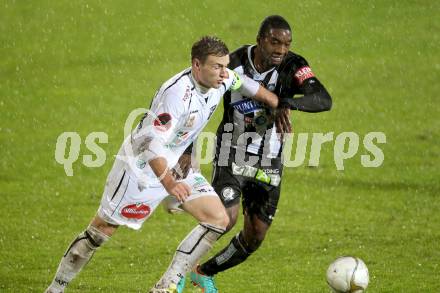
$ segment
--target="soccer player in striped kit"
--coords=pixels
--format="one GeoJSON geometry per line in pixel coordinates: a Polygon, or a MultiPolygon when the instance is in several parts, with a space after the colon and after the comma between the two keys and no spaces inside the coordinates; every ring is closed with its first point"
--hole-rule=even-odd
{"type": "MultiPolygon", "coordinates": [[[[291,109],[308,112],[318,112],[330,110],[332,103],[329,93],[316,77],[306,60],[301,56],[289,50],[292,40],[292,33],[289,23],[282,17],[275,14],[266,18],[261,24],[257,37],[257,45],[244,46],[231,53],[229,68],[258,82],[281,97],[280,109],[273,109],[240,93],[229,91],[224,95],[224,115],[217,131],[217,142],[212,185],[226,208],[229,218],[228,231],[233,227],[237,219],[241,198],[244,215],[244,226],[240,232],[232,238],[230,243],[213,257],[196,268],[191,274],[192,282],[203,289],[205,293],[214,293],[218,292],[213,278],[215,274],[235,266],[243,262],[260,247],[276,213],[281,187],[282,166],[281,157],[283,142],[281,133],[291,131],[289,117],[291,109]],[[293,98],[297,94],[302,96],[293,98]]],[[[185,165],[185,158],[181,158],[183,165],[185,165]]]]}

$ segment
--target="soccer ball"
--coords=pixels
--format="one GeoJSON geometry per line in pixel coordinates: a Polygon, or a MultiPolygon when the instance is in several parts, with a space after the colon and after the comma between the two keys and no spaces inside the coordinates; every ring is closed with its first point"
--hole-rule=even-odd
{"type": "Polygon", "coordinates": [[[360,293],[365,291],[368,285],[369,281],[369,274],[368,269],[365,264],[362,260],[356,257],[348,256],[338,257],[334,262],[332,262],[327,270],[327,282],[330,287],[334,292],[341,293],[360,293]]]}

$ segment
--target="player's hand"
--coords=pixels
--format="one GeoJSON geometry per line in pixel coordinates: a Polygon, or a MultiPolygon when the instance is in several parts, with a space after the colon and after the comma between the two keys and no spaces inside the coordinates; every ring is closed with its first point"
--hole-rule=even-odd
{"type": "Polygon", "coordinates": [[[191,193],[191,188],[187,183],[175,181],[167,185],[169,186],[164,185],[165,188],[170,195],[175,196],[178,201],[182,203],[183,202],[188,198],[191,193]]]}
{"type": "Polygon", "coordinates": [[[178,180],[186,178],[192,166],[191,163],[191,155],[189,154],[183,154],[179,159],[177,164],[173,168],[171,171],[176,180],[178,180]]]}
{"type": "Polygon", "coordinates": [[[280,108],[276,110],[275,118],[275,122],[277,130],[277,133],[280,133],[282,136],[286,133],[291,133],[292,129],[290,119],[290,109],[288,108],[280,108]]]}

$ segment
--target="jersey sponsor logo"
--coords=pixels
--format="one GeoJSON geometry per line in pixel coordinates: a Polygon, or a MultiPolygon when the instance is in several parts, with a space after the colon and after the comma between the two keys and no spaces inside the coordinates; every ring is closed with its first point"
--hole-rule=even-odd
{"type": "Polygon", "coordinates": [[[262,182],[269,184],[271,180],[271,179],[263,170],[259,169],[258,169],[255,176],[255,179],[262,182]]]}
{"type": "Polygon", "coordinates": [[[315,76],[310,67],[308,66],[304,66],[299,69],[298,69],[294,75],[295,78],[298,84],[301,85],[306,79],[311,78],[315,76]]]}
{"type": "Polygon", "coordinates": [[[171,126],[171,115],[167,113],[160,113],[154,121],[154,125],[156,128],[157,129],[161,131],[167,131],[171,126]]]}
{"type": "Polygon", "coordinates": [[[147,205],[143,203],[137,203],[139,204],[134,204],[128,205],[122,208],[121,211],[121,215],[125,217],[125,218],[134,219],[141,219],[145,218],[150,215],[151,209],[148,205],[147,205]]]}
{"type": "Polygon", "coordinates": [[[256,110],[262,109],[261,108],[261,106],[256,102],[251,99],[245,99],[229,104],[234,107],[234,109],[241,113],[241,114],[245,114],[253,112],[256,110]]]}
{"type": "Polygon", "coordinates": [[[267,174],[279,174],[279,169],[263,169],[263,171],[267,174]]]}

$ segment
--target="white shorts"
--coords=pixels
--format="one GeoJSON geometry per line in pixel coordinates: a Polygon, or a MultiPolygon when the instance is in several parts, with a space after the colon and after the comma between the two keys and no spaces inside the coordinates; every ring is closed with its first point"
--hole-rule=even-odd
{"type": "MultiPolygon", "coordinates": [[[[151,186],[140,188],[138,180],[134,175],[129,175],[123,164],[116,161],[108,176],[98,212],[98,215],[107,222],[114,225],[125,225],[136,230],[141,228],[142,224],[153,212],[163,199],[169,196],[167,205],[172,206],[177,209],[180,204],[174,196],[170,196],[162,185],[151,186]]],[[[218,196],[210,184],[200,173],[190,173],[183,181],[191,187],[192,191],[186,202],[203,196],[218,196]]]]}

